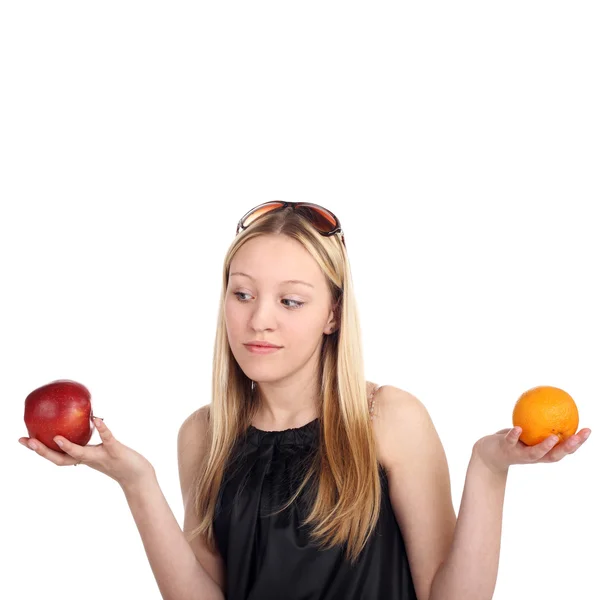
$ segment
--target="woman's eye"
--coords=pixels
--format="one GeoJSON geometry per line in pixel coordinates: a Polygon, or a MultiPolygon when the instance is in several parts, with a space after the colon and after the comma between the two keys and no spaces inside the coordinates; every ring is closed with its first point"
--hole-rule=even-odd
{"type": "MultiPolygon", "coordinates": [[[[291,308],[299,308],[304,305],[304,302],[298,301],[291,299],[285,299],[282,301],[286,302],[290,302],[294,304],[293,306],[288,306],[291,308]]],[[[243,292],[234,292],[233,295],[237,297],[240,302],[244,303],[248,301],[248,300],[242,298],[239,296],[245,296],[250,295],[243,292]]]]}
{"type": "Polygon", "coordinates": [[[247,301],[242,299],[238,296],[243,295],[249,295],[242,292],[234,292],[233,295],[237,297],[239,301],[244,302],[246,302],[247,301]]]}
{"type": "Polygon", "coordinates": [[[302,302],[290,299],[284,299],[284,301],[290,302],[294,303],[295,306],[292,308],[300,308],[302,305],[303,307],[304,302],[302,302]]]}

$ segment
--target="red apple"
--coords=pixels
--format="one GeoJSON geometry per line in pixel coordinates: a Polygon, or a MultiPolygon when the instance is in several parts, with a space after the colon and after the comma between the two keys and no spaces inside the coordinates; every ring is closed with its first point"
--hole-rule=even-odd
{"type": "Polygon", "coordinates": [[[59,435],[78,445],[86,445],[91,438],[94,427],[92,417],[91,395],[88,389],[81,384],[71,380],[62,379],[54,381],[34,390],[26,397],[24,419],[30,437],[37,439],[48,447],[59,452],[64,453],[53,440],[54,436],[59,435]]]}

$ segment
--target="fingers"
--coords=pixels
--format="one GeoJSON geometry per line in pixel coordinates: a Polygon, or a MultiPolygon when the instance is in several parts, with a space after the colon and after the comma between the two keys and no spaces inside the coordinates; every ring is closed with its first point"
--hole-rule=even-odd
{"type": "MultiPolygon", "coordinates": [[[[73,443],[62,436],[56,436],[52,439],[61,449],[64,452],[58,452],[49,448],[37,439],[19,438],[19,442],[55,464],[59,466],[63,466],[79,464],[85,464],[95,456],[97,459],[98,445],[84,446],[73,443]]],[[[93,422],[102,440],[102,445],[111,454],[118,443],[112,433],[104,423],[102,419],[98,417],[94,417],[93,422]]]]}
{"type": "Polygon", "coordinates": [[[549,452],[543,457],[543,462],[557,462],[569,454],[572,454],[579,449],[589,436],[592,430],[581,430],[578,434],[571,436],[565,441],[553,448],[553,452],[549,452]]]}
{"type": "MultiPolygon", "coordinates": [[[[30,439],[26,442],[27,438],[20,438],[19,442],[56,465],[61,466],[73,465],[80,461],[79,459],[75,459],[67,453],[67,454],[60,453],[49,448],[37,439],[30,439]]],[[[77,448],[83,448],[78,446],[67,441],[68,443],[77,448]]],[[[60,438],[61,442],[65,438],[60,438]]]]}
{"type": "MultiPolygon", "coordinates": [[[[86,463],[87,459],[91,456],[90,448],[83,447],[73,443],[61,436],[55,436],[54,440],[64,452],[75,460],[66,464],[73,464],[86,463]]],[[[112,433],[106,426],[101,418],[94,417],[93,421],[100,436],[103,444],[108,452],[110,453],[116,441],[112,433]]]]}
{"type": "Polygon", "coordinates": [[[73,443],[61,436],[55,436],[53,439],[56,444],[69,456],[76,460],[74,462],[70,462],[67,464],[77,464],[85,462],[86,452],[85,448],[79,445],[73,443]]]}
{"type": "Polygon", "coordinates": [[[105,424],[102,418],[94,417],[93,421],[101,438],[104,445],[109,449],[116,441],[112,433],[105,424]]]}
{"type": "Polygon", "coordinates": [[[591,434],[591,430],[586,428],[587,429],[582,429],[577,435],[582,437],[584,442],[585,441],[586,441],[590,435],[591,434]]]}
{"type": "Polygon", "coordinates": [[[531,462],[536,462],[541,460],[546,454],[552,450],[559,440],[557,436],[551,435],[541,442],[535,445],[525,448],[525,454],[527,459],[531,462]]]}

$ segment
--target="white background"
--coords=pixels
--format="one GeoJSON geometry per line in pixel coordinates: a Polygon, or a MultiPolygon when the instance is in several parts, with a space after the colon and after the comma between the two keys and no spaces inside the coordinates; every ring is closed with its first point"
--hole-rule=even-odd
{"type": "Polygon", "coordinates": [[[223,258],[241,215],[256,204],[275,199],[317,202],[337,213],[344,227],[363,329],[367,379],[409,390],[427,406],[447,452],[457,513],[472,443],[511,424],[512,408],[521,392],[538,385],[555,385],[568,391],[579,405],[580,425],[593,431],[581,450],[557,463],[511,466],[505,500],[501,555],[495,600],[594,597],[599,548],[598,493],[599,305],[600,21],[596,2],[385,3],[263,2],[4,2],[0,10],[0,197],[2,468],[2,598],[160,599],[135,523],[118,484],[88,467],[60,468],[22,447],[24,398],[31,390],[60,377],[82,382],[92,391],[93,407],[120,440],[144,454],[156,468],[160,484],[180,524],[183,516],[176,462],[176,432],[187,415],[209,401],[212,358],[223,258]]]}

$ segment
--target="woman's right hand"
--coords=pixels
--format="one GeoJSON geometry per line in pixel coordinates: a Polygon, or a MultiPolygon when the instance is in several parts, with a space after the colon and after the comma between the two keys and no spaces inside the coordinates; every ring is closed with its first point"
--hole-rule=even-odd
{"type": "Polygon", "coordinates": [[[62,449],[65,453],[52,450],[38,440],[25,437],[19,439],[20,443],[29,448],[28,442],[32,442],[36,445],[35,452],[58,466],[65,466],[79,464],[84,464],[110,477],[116,481],[124,488],[134,485],[148,476],[156,474],[152,464],[142,455],[118,441],[100,418],[94,417],[94,423],[102,440],[102,444],[82,446],[71,442],[62,436],[57,436],[53,439],[62,449]]]}

